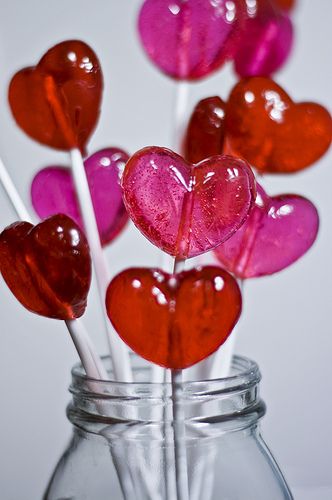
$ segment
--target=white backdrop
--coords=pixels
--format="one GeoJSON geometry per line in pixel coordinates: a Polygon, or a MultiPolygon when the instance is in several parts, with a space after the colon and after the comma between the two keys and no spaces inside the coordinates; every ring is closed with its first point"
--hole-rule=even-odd
{"type": "MultiPolygon", "coordinates": [[[[330,220],[332,213],[332,167],[330,154],[312,168],[294,176],[266,177],[263,182],[270,193],[293,192],[308,196],[317,206],[321,215],[321,227],[318,241],[308,255],[289,269],[275,276],[248,282],[245,287],[245,308],[238,334],[237,351],[258,361],[263,373],[262,393],[269,409],[263,423],[264,436],[280,463],[299,500],[323,500],[332,498],[332,434],[330,430],[332,365],[331,360],[332,337],[330,324],[332,273],[330,262],[332,246],[330,220]]],[[[171,146],[172,107],[174,98],[174,83],[159,73],[145,58],[136,38],[135,17],[141,0],[100,0],[95,2],[80,0],[46,2],[41,0],[0,0],[0,153],[25,201],[29,204],[29,187],[33,174],[43,166],[54,163],[67,164],[66,155],[43,147],[26,138],[13,122],[7,105],[6,92],[11,75],[19,68],[35,63],[47,48],[64,39],[79,38],[90,44],[98,54],[104,71],[105,87],[101,120],[90,144],[91,152],[105,146],[118,145],[132,152],[146,145],[171,146]]],[[[0,495],[2,500],[38,500],[49,476],[68,439],[70,428],[65,416],[71,365],[76,361],[76,354],[63,324],[31,315],[19,305],[1,281],[0,285],[1,301],[0,371],[1,395],[0,432],[0,495]]],[[[294,16],[297,29],[296,45],[289,65],[275,77],[295,100],[314,100],[331,107],[331,0],[298,0],[299,6],[294,16]]],[[[152,265],[157,262],[154,248],[132,226],[107,250],[113,274],[130,265],[152,265]]],[[[236,79],[228,66],[213,77],[191,87],[190,108],[202,97],[218,94],[225,98],[236,79]]],[[[100,322],[93,289],[86,321],[101,351],[105,350],[99,333],[100,322]]],[[[1,228],[14,221],[15,217],[4,195],[0,192],[1,228]]]]}

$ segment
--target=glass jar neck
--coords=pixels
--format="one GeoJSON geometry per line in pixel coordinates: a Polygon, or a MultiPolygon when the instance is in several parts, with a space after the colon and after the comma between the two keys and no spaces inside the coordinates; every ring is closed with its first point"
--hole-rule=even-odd
{"type": "MultiPolygon", "coordinates": [[[[67,414],[72,423],[88,432],[98,433],[107,426],[113,429],[125,426],[143,424],[141,429],[145,429],[149,426],[155,426],[172,420],[172,395],[170,383],[149,383],[151,365],[133,355],[133,362],[135,378],[135,383],[120,383],[113,381],[99,381],[88,378],[80,365],[73,366],[72,375],[72,382],[70,386],[72,400],[68,407],[67,414]]],[[[194,433],[197,437],[197,431],[212,423],[218,424],[218,432],[239,430],[253,425],[265,412],[265,406],[259,395],[259,384],[261,377],[259,369],[256,363],[244,357],[234,356],[230,376],[222,379],[188,382],[181,383],[182,399],[186,425],[195,429],[194,433]]],[[[112,372],[108,357],[103,359],[111,378],[112,372]]]]}

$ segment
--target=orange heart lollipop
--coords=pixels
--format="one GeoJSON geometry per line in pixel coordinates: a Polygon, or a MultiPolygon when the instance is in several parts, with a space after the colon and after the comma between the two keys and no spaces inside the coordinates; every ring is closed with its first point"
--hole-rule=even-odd
{"type": "Polygon", "coordinates": [[[75,40],[71,40],[60,43],[49,49],[36,66],[25,68],[16,73],[10,82],[8,98],[13,115],[18,125],[31,137],[41,143],[60,150],[69,150],[77,147],[83,151],[88,140],[96,125],[99,116],[103,85],[102,73],[97,57],[91,48],[83,42],[75,40]]]}
{"type": "Polygon", "coordinates": [[[233,88],[227,104],[226,117],[226,141],[225,152],[240,156],[261,172],[272,173],[292,173],[303,169],[313,164],[327,151],[330,145],[332,136],[332,120],[328,111],[318,104],[309,102],[294,103],[284,90],[269,78],[256,77],[242,80],[233,88]]]}

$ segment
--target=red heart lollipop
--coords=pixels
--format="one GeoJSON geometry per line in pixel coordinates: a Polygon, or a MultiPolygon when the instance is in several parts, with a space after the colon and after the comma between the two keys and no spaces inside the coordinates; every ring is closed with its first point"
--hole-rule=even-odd
{"type": "Polygon", "coordinates": [[[270,198],[258,184],[257,186],[257,196],[255,206],[246,222],[231,238],[215,250],[215,254],[226,269],[242,279],[256,277],[273,274],[289,266],[307,252],[314,242],[318,233],[319,219],[316,208],[309,200],[297,195],[281,195],[270,198]]]}
{"type": "MultiPolygon", "coordinates": [[[[119,177],[125,164],[129,157],[125,152],[117,148],[108,148],[97,152],[88,158],[84,163],[92,198],[101,241],[103,245],[110,243],[122,230],[128,220],[128,216],[122,200],[122,193],[119,181],[119,177]]],[[[31,195],[33,206],[40,217],[44,218],[57,213],[64,213],[72,218],[83,229],[84,225],[81,217],[72,176],[68,168],[56,167],[47,167],[39,171],[33,180],[31,188],[31,195]]]]}
{"type": "Polygon", "coordinates": [[[11,81],[9,89],[9,103],[16,122],[29,136],[41,143],[57,149],[66,150],[78,147],[83,151],[88,140],[96,125],[99,116],[103,84],[102,72],[96,55],[88,45],[80,41],[71,40],[60,43],[49,49],[36,66],[23,69],[14,75],[11,81]]]}
{"type": "Polygon", "coordinates": [[[255,182],[253,174],[246,162],[229,156],[214,156],[196,165],[189,164],[180,156],[165,148],[155,147],[148,147],[139,151],[129,159],[126,165],[122,180],[124,199],[129,215],[134,223],[151,242],[169,254],[184,258],[196,256],[213,248],[227,239],[243,224],[249,213],[255,198],[255,182]]]}
{"type": "Polygon", "coordinates": [[[225,117],[226,105],[218,96],[202,99],[195,107],[190,119],[184,142],[184,156],[187,161],[191,163],[197,163],[211,156],[221,154],[223,149],[223,145],[225,132],[225,117]]]}
{"type": "Polygon", "coordinates": [[[233,89],[227,104],[226,121],[227,138],[226,151],[244,158],[252,165],[262,172],[275,173],[291,173],[308,167],[320,158],[330,146],[332,134],[332,122],[331,117],[327,110],[318,104],[307,102],[295,104],[283,89],[270,79],[257,77],[240,81],[233,89]]]}
{"type": "Polygon", "coordinates": [[[6,228],[0,235],[0,269],[4,279],[12,292],[24,307],[35,313],[52,318],[67,320],[79,317],[84,313],[86,307],[91,278],[91,263],[88,244],[84,235],[76,224],[65,215],[60,214],[54,216],[35,226],[27,222],[17,222],[6,228]]]}
{"type": "Polygon", "coordinates": [[[106,297],[106,305],[109,317],[114,327],[122,339],[137,353],[144,358],[162,366],[173,369],[184,369],[204,359],[218,349],[226,340],[239,318],[241,311],[241,294],[235,279],[225,271],[217,267],[205,267],[183,272],[175,276],[167,274],[160,270],[146,269],[128,269],[116,276],[109,285],[106,297]]]}

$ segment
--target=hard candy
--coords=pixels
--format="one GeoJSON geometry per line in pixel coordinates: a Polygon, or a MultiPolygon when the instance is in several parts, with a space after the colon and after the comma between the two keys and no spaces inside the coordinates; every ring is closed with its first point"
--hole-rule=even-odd
{"type": "Polygon", "coordinates": [[[225,123],[226,103],[217,96],[202,99],[195,107],[190,119],[184,141],[184,157],[188,162],[197,163],[211,156],[222,154],[225,132],[225,123]]]}
{"type": "Polygon", "coordinates": [[[239,42],[246,13],[244,0],[219,0],[215,2],[202,0],[146,0],[139,13],[138,26],[139,35],[145,52],[155,65],[164,73],[173,78],[183,80],[194,80],[207,76],[222,66],[225,61],[233,56],[236,47],[239,42]]]}
{"type": "Polygon", "coordinates": [[[225,271],[217,267],[206,267],[183,272],[175,276],[156,269],[128,269],[116,276],[109,285],[106,298],[106,306],[110,320],[120,337],[138,354],[148,360],[167,368],[176,369],[186,368],[204,359],[218,349],[225,341],[234,327],[241,313],[241,294],[235,279],[225,271]]]}
{"type": "Polygon", "coordinates": [[[307,199],[297,195],[287,194],[271,197],[266,194],[261,186],[257,185],[257,196],[255,205],[249,217],[242,227],[228,240],[215,250],[215,254],[226,269],[241,279],[251,278],[273,274],[291,265],[307,252],[313,244],[317,235],[319,224],[319,217],[315,206],[307,199]]]}
{"type": "Polygon", "coordinates": [[[84,235],[76,224],[65,215],[58,214],[35,226],[27,222],[17,222],[4,229],[0,236],[0,269],[3,277],[8,286],[19,302],[30,311],[47,317],[66,320],[80,317],[85,311],[91,279],[91,262],[88,244],[84,235]]]}
{"type": "Polygon", "coordinates": [[[38,142],[56,149],[67,150],[78,147],[84,153],[85,146],[97,123],[99,117],[103,85],[103,80],[100,65],[96,55],[88,45],[78,40],[71,40],[59,43],[47,51],[36,66],[24,68],[15,74],[10,83],[8,96],[11,109],[17,124],[23,129],[25,133],[38,142]]]}
{"type": "MultiPolygon", "coordinates": [[[[122,191],[120,185],[120,176],[129,157],[125,152],[117,148],[108,148],[99,151],[90,156],[84,163],[102,245],[108,244],[121,232],[128,220],[128,216],[122,200],[122,191]]],[[[64,167],[50,166],[39,171],[33,179],[31,187],[31,197],[34,208],[39,217],[43,219],[57,213],[64,213],[70,217],[84,230],[84,225],[82,220],[70,169],[64,167]]]]}
{"type": "Polygon", "coordinates": [[[249,164],[261,172],[272,173],[292,173],[303,169],[313,164],[327,151],[331,143],[332,131],[332,120],[328,111],[318,104],[310,102],[295,103],[280,86],[270,79],[266,78],[255,77],[242,80],[233,88],[227,104],[226,123],[227,136],[224,151],[241,157],[247,160],[249,164]]]}
{"type": "Polygon", "coordinates": [[[124,200],[129,215],[136,226],[150,241],[164,251],[180,258],[193,257],[212,249],[227,239],[242,225],[248,216],[255,199],[255,180],[250,167],[242,160],[228,156],[214,156],[195,165],[189,164],[180,156],[166,148],[154,147],[147,147],[134,154],[127,162],[122,180],[124,200]]]}

